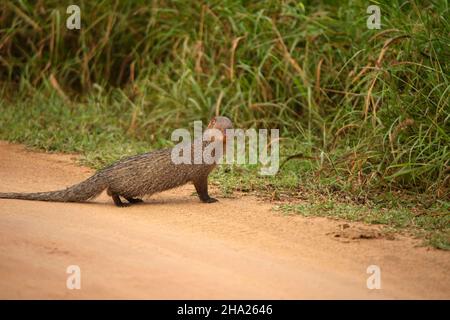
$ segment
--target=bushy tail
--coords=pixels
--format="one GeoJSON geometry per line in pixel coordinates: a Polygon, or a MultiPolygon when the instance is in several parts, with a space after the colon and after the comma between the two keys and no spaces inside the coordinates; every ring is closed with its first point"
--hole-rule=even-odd
{"type": "Polygon", "coordinates": [[[68,189],[48,192],[26,193],[0,193],[0,198],[9,199],[36,200],[41,201],[68,202],[82,202],[93,198],[99,195],[107,186],[105,177],[97,174],[80,183],[67,188],[68,189]]]}

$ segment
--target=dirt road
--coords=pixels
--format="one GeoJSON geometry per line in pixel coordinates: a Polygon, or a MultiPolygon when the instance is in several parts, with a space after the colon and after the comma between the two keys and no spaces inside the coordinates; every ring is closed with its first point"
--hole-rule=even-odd
{"type": "MultiPolygon", "coordinates": [[[[222,298],[250,299],[269,298],[277,299],[328,298],[450,298],[450,253],[418,246],[420,242],[398,235],[394,241],[380,237],[373,239],[351,239],[363,235],[376,235],[376,227],[319,218],[308,218],[284,215],[271,209],[271,204],[261,202],[251,197],[221,198],[219,203],[201,204],[193,194],[194,188],[189,185],[146,199],[145,203],[126,208],[116,208],[105,194],[90,203],[74,204],[54,203],[0,199],[0,298],[60,298],[64,299],[97,298],[217,299],[222,298]],[[79,265],[81,273],[81,290],[69,290],[66,286],[67,275],[66,270],[69,265],[79,265]],[[366,281],[369,276],[366,272],[369,265],[378,265],[381,270],[381,289],[368,290],[366,281]]],[[[38,153],[27,151],[21,146],[0,142],[0,192],[13,191],[44,191],[62,188],[88,177],[93,171],[74,165],[73,156],[38,153]]]]}

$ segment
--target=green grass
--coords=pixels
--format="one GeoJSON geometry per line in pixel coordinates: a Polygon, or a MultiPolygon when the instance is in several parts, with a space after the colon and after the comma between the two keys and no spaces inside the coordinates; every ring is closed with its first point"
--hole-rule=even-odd
{"type": "Polygon", "coordinates": [[[382,30],[369,30],[366,26],[368,1],[236,1],[80,1],[82,30],[65,29],[66,6],[55,0],[41,1],[7,0],[0,3],[0,138],[23,143],[43,150],[81,153],[83,164],[99,168],[123,156],[171,145],[170,134],[174,128],[188,127],[193,120],[207,120],[216,113],[227,115],[241,128],[280,128],[282,162],[286,161],[278,174],[272,177],[258,176],[258,166],[226,166],[214,173],[213,180],[226,196],[236,190],[256,193],[271,199],[302,199],[311,203],[308,212],[322,214],[315,201],[341,204],[328,211],[329,215],[370,222],[359,213],[338,208],[349,205],[374,210],[376,219],[389,225],[415,229],[437,247],[449,248],[450,147],[450,31],[448,2],[444,0],[426,1],[378,1],[382,15],[382,30]]]}

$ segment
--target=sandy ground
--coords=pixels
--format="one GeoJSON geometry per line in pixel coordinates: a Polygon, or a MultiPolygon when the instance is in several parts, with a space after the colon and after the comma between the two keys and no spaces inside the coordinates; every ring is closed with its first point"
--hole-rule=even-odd
{"type": "MultiPolygon", "coordinates": [[[[420,241],[397,235],[393,241],[379,236],[376,227],[321,218],[306,218],[272,211],[272,204],[261,202],[252,197],[219,198],[220,203],[202,204],[193,194],[194,186],[189,185],[148,198],[145,203],[126,208],[116,208],[105,194],[90,203],[68,204],[0,199],[0,299],[26,298],[65,299],[96,298],[204,299],[252,299],[355,298],[359,299],[422,298],[450,298],[450,253],[420,246],[420,241]],[[66,270],[69,265],[78,265],[81,271],[81,290],[69,290],[66,286],[67,275],[66,270]],[[368,290],[366,281],[370,275],[366,271],[369,265],[378,265],[381,270],[381,289],[368,290]]],[[[13,191],[44,191],[62,188],[88,177],[93,171],[74,165],[74,156],[29,152],[21,146],[0,142],[0,192],[13,191]]]]}

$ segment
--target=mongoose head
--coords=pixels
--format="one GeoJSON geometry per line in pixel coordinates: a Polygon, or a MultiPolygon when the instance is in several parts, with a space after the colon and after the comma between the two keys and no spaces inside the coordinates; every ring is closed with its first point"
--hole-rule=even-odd
{"type": "Polygon", "coordinates": [[[226,117],[222,116],[217,116],[212,118],[208,125],[208,129],[216,129],[221,131],[222,133],[223,141],[225,144],[226,140],[226,130],[228,129],[232,129],[233,125],[230,119],[226,117]]]}

